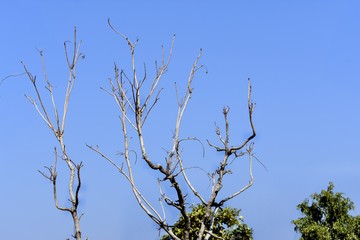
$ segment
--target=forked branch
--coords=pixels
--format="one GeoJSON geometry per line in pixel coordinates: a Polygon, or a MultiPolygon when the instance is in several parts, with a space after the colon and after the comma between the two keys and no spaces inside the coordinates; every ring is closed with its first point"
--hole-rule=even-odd
{"type": "Polygon", "coordinates": [[[81,239],[80,218],[78,214],[79,194],[81,187],[81,178],[80,174],[83,163],[77,164],[68,156],[64,141],[65,124],[70,98],[76,77],[75,71],[79,58],[82,56],[80,52],[80,44],[76,44],[76,28],[74,28],[74,52],[71,58],[69,56],[67,46],[67,42],[64,43],[64,47],[69,73],[69,77],[67,81],[67,86],[63,108],[62,117],[60,118],[58,109],[54,95],[52,84],[49,80],[45,65],[44,55],[42,50],[38,50],[41,58],[43,75],[46,85],[45,87],[49,94],[51,100],[52,112],[54,113],[55,125],[50,116],[49,110],[45,107],[45,103],[42,94],[37,86],[36,76],[33,76],[24,63],[22,62],[23,67],[32,84],[37,96],[37,101],[30,97],[26,96],[29,101],[33,104],[37,112],[56,137],[61,150],[61,157],[68,167],[70,177],[68,185],[69,199],[71,203],[71,207],[63,207],[59,206],[57,192],[57,180],[58,172],[56,171],[57,165],[58,153],[56,148],[54,148],[55,154],[54,167],[44,167],[48,170],[48,174],[40,171],[41,175],[50,180],[53,185],[53,197],[56,208],[62,211],[66,211],[70,213],[72,217],[74,226],[74,234],[72,235],[75,239],[79,240],[81,239]],[[40,108],[38,105],[39,102],[40,108]]]}
{"type": "MultiPolygon", "coordinates": [[[[123,141],[123,148],[122,155],[125,163],[119,165],[96,148],[88,146],[117,169],[128,181],[137,202],[144,211],[159,227],[167,232],[171,239],[182,240],[194,239],[190,235],[192,228],[188,210],[188,202],[187,197],[189,193],[194,195],[206,208],[206,215],[197,234],[197,240],[213,238],[222,239],[213,232],[213,226],[218,210],[224,203],[240,194],[251,186],[253,182],[252,165],[252,140],[256,134],[252,118],[254,105],[251,101],[251,86],[249,80],[248,91],[248,106],[249,116],[252,133],[242,144],[230,146],[230,130],[228,118],[229,108],[224,108],[223,113],[225,121],[225,132],[223,136],[220,129],[216,126],[216,133],[220,141],[220,146],[207,142],[211,147],[224,154],[215,172],[208,174],[213,184],[210,196],[207,200],[195,186],[186,171],[185,162],[181,155],[180,142],[180,130],[182,121],[193,92],[192,85],[196,72],[205,66],[198,64],[202,54],[202,49],[195,60],[188,76],[184,93],[181,97],[176,87],[176,94],[178,103],[171,149],[166,151],[165,162],[159,163],[148,154],[146,140],[144,134],[144,126],[148,122],[150,114],[158,102],[161,91],[160,84],[162,78],[167,69],[171,59],[174,42],[174,35],[167,59],[162,48],[162,59],[159,65],[155,63],[156,69],[153,79],[149,81],[148,90],[145,83],[150,77],[145,65],[144,68],[144,75],[140,78],[136,69],[135,50],[138,40],[134,42],[113,27],[108,20],[110,28],[126,42],[130,50],[131,68],[131,75],[127,75],[115,65],[114,70],[114,78],[110,80],[110,90],[106,90],[114,99],[120,111],[120,117],[123,141]],[[160,174],[158,181],[160,193],[160,206],[162,214],[146,200],[134,178],[132,162],[129,154],[132,148],[129,141],[134,137],[138,140],[136,147],[139,151],[142,159],[150,169],[160,174]],[[223,186],[223,177],[230,173],[229,164],[229,158],[232,154],[236,159],[246,154],[250,157],[250,180],[247,185],[228,197],[218,200],[218,195],[223,186]],[[173,226],[166,222],[165,205],[179,212],[184,222],[184,229],[183,236],[176,236],[172,230],[173,226]],[[162,189],[166,183],[170,186],[169,191],[173,191],[172,198],[162,189]]],[[[195,138],[188,138],[188,140],[198,140],[195,138]]]]}

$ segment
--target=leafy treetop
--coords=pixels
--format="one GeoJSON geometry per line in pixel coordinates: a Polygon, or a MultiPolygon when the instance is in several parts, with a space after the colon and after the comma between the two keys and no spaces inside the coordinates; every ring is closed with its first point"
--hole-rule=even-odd
{"type": "MultiPolygon", "coordinates": [[[[210,240],[220,239],[227,240],[253,240],[252,236],[253,230],[249,227],[243,222],[243,218],[240,214],[240,210],[235,208],[225,207],[227,208],[220,208],[216,215],[215,220],[213,226],[212,237],[210,237],[210,240]]],[[[205,215],[206,207],[200,204],[195,206],[191,206],[192,210],[189,215],[191,223],[190,239],[197,239],[197,234],[200,229],[202,221],[205,215]]],[[[174,225],[172,229],[176,236],[182,238],[183,236],[185,226],[183,217],[180,217],[178,221],[174,225]]],[[[165,234],[160,240],[169,240],[171,239],[169,235],[165,234]]]]}
{"type": "Polygon", "coordinates": [[[349,210],[354,210],[354,203],[349,198],[345,198],[342,193],[334,193],[334,184],[330,182],[327,190],[322,190],[320,194],[315,193],[311,196],[312,200],[306,199],[296,207],[300,210],[303,216],[296,220],[291,221],[295,226],[294,231],[301,233],[300,240],[311,240],[315,239],[320,240],[360,240],[360,216],[353,216],[349,214],[349,210]]]}

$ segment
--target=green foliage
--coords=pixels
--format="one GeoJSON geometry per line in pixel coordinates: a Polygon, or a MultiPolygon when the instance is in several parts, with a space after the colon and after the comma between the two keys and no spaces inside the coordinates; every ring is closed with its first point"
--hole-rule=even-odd
{"type": "Polygon", "coordinates": [[[342,193],[334,193],[334,184],[330,182],[327,190],[322,190],[320,194],[315,193],[311,195],[312,199],[311,203],[309,199],[305,199],[302,203],[297,206],[297,208],[304,216],[291,222],[295,225],[295,231],[301,233],[301,237],[300,240],[311,240],[315,239],[320,240],[360,240],[360,216],[352,217],[348,212],[354,209],[354,203],[348,198],[343,197],[342,193]]]}
{"type": "MultiPolygon", "coordinates": [[[[233,208],[227,207],[219,210],[215,218],[213,230],[213,234],[225,240],[252,240],[252,234],[253,230],[243,223],[243,219],[240,215],[240,210],[233,208]]],[[[202,205],[195,205],[197,206],[192,206],[192,210],[189,215],[191,223],[190,239],[197,239],[197,234],[199,231],[206,212],[206,207],[202,205]]],[[[184,233],[184,220],[181,216],[178,221],[174,225],[172,230],[176,236],[182,238],[184,233]]],[[[171,240],[170,236],[165,234],[160,240],[171,240]]],[[[210,237],[210,240],[215,240],[215,237],[210,237]]]]}

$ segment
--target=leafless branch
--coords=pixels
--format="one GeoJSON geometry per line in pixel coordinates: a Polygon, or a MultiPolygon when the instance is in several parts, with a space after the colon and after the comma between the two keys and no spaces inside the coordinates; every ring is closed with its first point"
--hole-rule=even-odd
{"type": "Polygon", "coordinates": [[[124,163],[120,166],[96,148],[88,146],[117,169],[128,181],[137,202],[144,211],[157,225],[168,233],[172,239],[180,240],[172,231],[172,225],[168,225],[166,221],[166,213],[164,207],[164,202],[169,206],[179,211],[184,221],[184,235],[182,240],[190,240],[191,223],[187,207],[187,197],[189,192],[198,198],[201,203],[207,208],[198,236],[198,240],[213,238],[223,239],[212,232],[214,221],[218,210],[225,202],[237,196],[251,186],[253,182],[252,165],[252,145],[251,141],[256,135],[252,118],[254,105],[251,101],[251,86],[249,80],[248,91],[248,107],[250,123],[253,132],[241,145],[230,146],[230,129],[228,117],[229,107],[224,107],[223,112],[225,124],[225,132],[221,133],[220,129],[217,125],[215,131],[220,141],[219,146],[208,142],[209,146],[223,153],[223,157],[214,173],[208,173],[212,186],[210,198],[206,200],[195,187],[188,174],[182,158],[180,146],[181,142],[187,140],[193,140],[201,142],[196,138],[180,139],[181,124],[189,102],[193,93],[192,85],[196,72],[205,66],[198,64],[203,53],[201,49],[192,66],[186,82],[186,87],[184,93],[180,95],[176,86],[176,95],[178,104],[173,137],[170,150],[166,151],[165,163],[157,163],[148,153],[143,129],[149,118],[150,114],[159,101],[162,90],[160,83],[163,76],[167,70],[171,59],[175,39],[174,35],[167,59],[165,55],[164,47],[162,47],[162,58],[160,63],[155,62],[155,77],[149,81],[149,90],[144,90],[145,83],[151,77],[144,64],[144,75],[139,77],[136,69],[135,50],[138,40],[132,42],[127,36],[116,30],[108,20],[109,27],[126,42],[130,50],[131,66],[131,75],[128,76],[114,65],[114,80],[110,80],[110,90],[106,91],[113,97],[120,111],[120,116],[123,140],[123,153],[124,163]],[[127,131],[129,126],[132,134],[134,133],[138,142],[138,148],[142,159],[149,169],[156,171],[162,177],[158,179],[160,195],[159,199],[162,215],[150,204],[140,192],[133,175],[132,162],[129,155],[131,134],[127,131]],[[247,185],[228,197],[218,200],[218,195],[223,186],[223,178],[232,171],[228,168],[231,154],[236,158],[244,155],[244,150],[248,145],[247,152],[250,162],[250,181],[247,185]],[[162,188],[162,182],[169,184],[174,194],[171,198],[166,195],[162,188]],[[186,184],[182,184],[182,176],[186,184]]]}
{"type": "Polygon", "coordinates": [[[21,62],[26,73],[32,84],[37,96],[37,100],[40,104],[40,108],[34,99],[25,95],[28,100],[33,104],[37,112],[56,137],[61,150],[62,158],[65,162],[68,168],[70,174],[68,188],[70,198],[69,199],[72,205],[71,207],[63,207],[59,206],[57,194],[57,178],[58,174],[56,170],[57,165],[58,153],[56,148],[54,148],[55,156],[54,167],[44,167],[49,171],[49,176],[43,172],[39,171],[41,175],[50,180],[53,184],[53,196],[56,208],[62,211],[66,211],[70,213],[72,217],[74,226],[74,232],[73,237],[78,240],[81,240],[80,219],[78,214],[79,194],[81,187],[81,178],[80,174],[83,163],[77,164],[69,158],[64,141],[64,137],[65,123],[72,91],[76,76],[75,71],[79,57],[81,56],[80,49],[80,44],[76,44],[76,28],[74,28],[74,52],[72,58],[69,57],[66,42],[64,43],[66,59],[69,71],[69,77],[63,107],[63,117],[60,119],[56,102],[54,96],[53,88],[46,71],[43,51],[39,50],[42,66],[43,75],[46,84],[46,88],[49,93],[53,110],[56,125],[54,125],[50,117],[48,109],[46,108],[41,94],[37,85],[36,76],[32,75],[23,62],[21,62]]]}
{"type": "Polygon", "coordinates": [[[235,152],[241,149],[249,143],[256,135],[256,133],[253,121],[253,113],[255,106],[255,105],[251,100],[252,87],[251,84],[250,79],[248,79],[248,109],[249,121],[251,126],[252,134],[239,146],[235,147],[231,147],[230,150],[231,152],[235,152]]]}
{"type": "Polygon", "coordinates": [[[21,76],[27,73],[25,72],[17,74],[12,74],[5,77],[0,80],[0,87],[3,83],[3,82],[9,78],[21,76]]]}
{"type": "Polygon", "coordinates": [[[32,83],[37,95],[41,108],[41,111],[37,105],[36,101],[34,100],[30,97],[24,96],[28,98],[28,99],[35,107],[38,113],[41,117],[46,123],[50,129],[54,131],[54,128],[51,120],[43,103],[43,101],[40,93],[37,86],[36,81],[36,76],[33,76],[28,70],[23,62],[21,62],[23,66],[26,73],[27,73],[28,77],[32,83]]]}
{"type": "Polygon", "coordinates": [[[251,146],[247,149],[247,153],[249,157],[249,172],[250,180],[248,184],[243,187],[243,188],[231,195],[223,199],[219,202],[220,207],[221,206],[226,202],[231,199],[234,198],[252,186],[254,182],[253,171],[252,173],[253,167],[253,157],[254,157],[252,152],[253,144],[251,144],[251,146]]]}

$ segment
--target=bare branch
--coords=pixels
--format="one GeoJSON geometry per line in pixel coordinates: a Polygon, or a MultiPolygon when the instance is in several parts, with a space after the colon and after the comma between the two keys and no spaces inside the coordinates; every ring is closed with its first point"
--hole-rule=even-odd
{"type": "MultiPolygon", "coordinates": [[[[49,92],[53,108],[57,128],[57,132],[58,130],[60,133],[60,128],[59,117],[55,102],[55,101],[52,89],[52,85],[49,80],[48,77],[46,70],[44,56],[43,57],[43,52],[42,50],[38,50],[39,53],[41,58],[42,66],[42,67],[44,78],[46,82],[46,88],[49,92]]],[[[54,126],[53,127],[54,129],[54,126]]]]}
{"type": "Polygon", "coordinates": [[[40,104],[40,108],[34,99],[25,95],[29,101],[33,104],[36,110],[47,126],[51,129],[55,136],[61,149],[62,157],[66,164],[70,173],[68,186],[69,200],[73,206],[70,207],[60,207],[58,203],[57,190],[57,176],[58,174],[56,170],[58,154],[56,148],[54,148],[55,154],[55,161],[53,167],[44,167],[48,169],[49,175],[48,175],[43,172],[39,171],[41,175],[50,180],[53,184],[53,196],[56,208],[62,211],[66,211],[70,213],[72,217],[74,226],[74,239],[81,240],[80,222],[80,218],[78,215],[77,210],[79,203],[79,194],[81,186],[81,180],[80,171],[83,166],[82,163],[77,164],[72,160],[69,157],[67,153],[63,137],[64,136],[65,124],[70,99],[76,76],[75,72],[77,64],[77,61],[81,55],[80,52],[80,44],[77,46],[76,39],[76,28],[74,28],[74,52],[72,60],[69,59],[68,52],[66,45],[66,41],[64,44],[66,59],[69,71],[69,77],[63,107],[63,115],[61,121],[58,112],[56,102],[54,96],[52,84],[49,79],[46,71],[43,51],[39,50],[40,58],[41,56],[43,74],[46,84],[46,88],[49,93],[56,123],[56,128],[53,124],[43,101],[42,96],[37,86],[36,80],[36,76],[33,76],[28,70],[23,62],[21,62],[27,75],[30,80],[37,95],[37,99],[40,104]]]}
{"type": "Polygon", "coordinates": [[[86,146],[98,154],[103,158],[106,160],[112,165],[120,172],[124,171],[121,169],[124,167],[120,166],[122,167],[119,166],[113,161],[98,149],[98,145],[96,148],[90,145],[86,144],[86,146]]]}
{"type": "Polygon", "coordinates": [[[178,160],[178,161],[180,165],[181,172],[187,184],[196,197],[200,198],[198,199],[203,203],[201,204],[206,204],[206,201],[194,187],[187,176],[186,172],[182,163],[182,162],[181,158],[179,154],[177,154],[178,160]]]}
{"type": "Polygon", "coordinates": [[[158,178],[158,182],[161,199],[160,197],[159,202],[160,203],[163,214],[163,221],[166,222],[166,214],[162,201],[163,198],[165,202],[167,198],[166,196],[163,192],[161,186],[161,182],[158,178]]]}
{"type": "Polygon", "coordinates": [[[130,41],[128,37],[127,37],[123,34],[115,29],[112,25],[110,21],[110,18],[108,18],[108,24],[113,31],[117,34],[121,36],[124,40],[126,40],[132,52],[135,47],[136,45],[136,43],[134,44],[130,41]]]}
{"type": "MultiPolygon", "coordinates": [[[[176,156],[181,170],[181,172],[188,186],[196,197],[198,197],[202,204],[206,205],[206,201],[205,200],[201,195],[195,188],[187,176],[185,169],[183,165],[183,160],[182,162],[181,154],[178,148],[177,148],[176,152],[176,156]]],[[[186,139],[183,139],[179,141],[179,145],[181,141],[187,140],[191,140],[198,141],[202,146],[203,150],[203,154],[204,156],[205,152],[203,144],[196,138],[191,138],[186,139]]]]}
{"type": "Polygon", "coordinates": [[[44,115],[43,115],[38,106],[35,100],[29,96],[25,95],[25,97],[29,100],[31,104],[33,104],[37,112],[43,120],[52,131],[53,127],[50,121],[49,123],[48,121],[44,115]]]}
{"type": "Polygon", "coordinates": [[[116,168],[125,178],[130,184],[134,194],[140,206],[146,213],[149,216],[157,223],[161,222],[163,221],[159,213],[152,206],[141,193],[136,186],[134,181],[132,177],[132,173],[131,166],[128,170],[129,173],[126,173],[123,168],[123,166],[120,166],[115,163],[111,158],[107,156],[98,149],[98,147],[94,147],[90,145],[85,145],[89,148],[98,154],[116,168]]]}
{"type": "Polygon", "coordinates": [[[50,167],[44,166],[45,169],[46,167],[47,171],[48,169],[49,175],[39,170],[38,171],[41,175],[52,182],[53,182],[54,178],[53,171],[52,167],[50,167]]]}
{"type": "Polygon", "coordinates": [[[74,44],[73,48],[74,51],[72,59],[71,64],[69,63],[68,52],[66,46],[66,42],[64,42],[64,48],[68,64],[69,72],[68,84],[67,86],[64,104],[63,114],[62,121],[61,129],[62,133],[63,134],[65,126],[66,116],[67,116],[68,108],[69,103],[72,90],[75,82],[76,76],[75,72],[77,63],[78,60],[81,55],[80,51],[81,41],[77,46],[76,37],[76,27],[74,27],[74,44]]]}
{"type": "MultiPolygon", "coordinates": [[[[163,75],[167,70],[167,69],[172,57],[172,54],[175,40],[175,36],[174,34],[171,46],[169,51],[169,55],[167,60],[165,62],[164,49],[163,47],[162,60],[162,66],[159,68],[157,68],[156,75],[155,79],[153,80],[152,85],[146,99],[143,104],[141,111],[145,111],[144,110],[147,106],[149,101],[151,98],[161,79],[163,75]]],[[[159,95],[161,90],[160,90],[155,99],[153,104],[154,106],[158,99],[158,97],[159,95]]]]}
{"type": "Polygon", "coordinates": [[[37,97],[40,103],[42,112],[35,103],[35,101],[25,95],[29,100],[35,107],[37,111],[41,117],[46,123],[50,129],[54,131],[54,128],[49,116],[43,103],[40,92],[39,91],[36,82],[36,76],[33,76],[28,70],[23,62],[21,62],[26,73],[27,73],[28,77],[32,83],[37,95],[37,97]]]}
{"type": "Polygon", "coordinates": [[[24,72],[22,73],[16,74],[12,74],[5,77],[0,80],[0,87],[3,83],[3,82],[9,78],[21,76],[28,73],[24,72]]]}
{"type": "Polygon", "coordinates": [[[200,48],[200,51],[191,69],[190,74],[188,78],[186,91],[181,101],[179,102],[178,107],[178,111],[175,128],[175,131],[173,139],[173,147],[171,152],[169,158],[175,153],[179,143],[179,135],[181,122],[188,103],[191,97],[192,92],[192,88],[191,85],[198,67],[197,66],[199,60],[202,54],[202,50],[200,48]]]}
{"type": "Polygon", "coordinates": [[[220,141],[221,141],[224,146],[226,145],[226,143],[222,136],[221,137],[221,132],[220,128],[216,125],[216,122],[215,124],[216,130],[215,131],[218,136],[220,141]]]}
{"type": "Polygon", "coordinates": [[[253,167],[253,153],[252,155],[253,144],[251,144],[247,150],[247,153],[249,157],[249,172],[250,180],[248,184],[246,185],[241,189],[230,196],[226,198],[225,198],[219,202],[220,207],[221,206],[227,201],[233,198],[234,198],[252,186],[254,182],[253,171],[252,173],[253,167]]]}
{"type": "MultiPolygon", "coordinates": [[[[76,165],[77,175],[76,173],[77,177],[77,182],[78,180],[77,184],[75,196],[76,201],[75,202],[75,208],[77,208],[79,203],[79,194],[81,186],[81,180],[80,171],[83,166],[82,162],[81,161],[79,165],[76,165]]],[[[79,220],[81,217],[80,215],[79,220]]]]}
{"type": "Polygon", "coordinates": [[[215,148],[216,151],[226,151],[226,149],[224,148],[222,148],[213,144],[208,140],[207,141],[209,145],[210,146],[214,148],[215,148]]]}
{"type": "Polygon", "coordinates": [[[251,100],[251,96],[252,90],[250,79],[248,79],[248,110],[250,125],[251,125],[252,135],[247,138],[242,144],[236,147],[231,147],[230,150],[231,152],[235,152],[241,149],[249,143],[256,135],[255,127],[254,126],[253,122],[253,118],[252,118],[255,105],[251,100]]]}
{"type": "Polygon", "coordinates": [[[254,105],[251,101],[251,86],[249,80],[248,91],[248,106],[250,123],[252,130],[252,135],[241,144],[234,147],[229,145],[230,139],[230,130],[228,116],[229,108],[224,106],[223,113],[225,124],[225,129],[223,133],[216,124],[215,132],[220,142],[219,147],[207,140],[209,146],[224,154],[215,172],[207,174],[211,183],[211,194],[209,199],[205,199],[190,180],[186,172],[189,168],[185,168],[181,153],[180,145],[182,141],[191,140],[200,141],[196,138],[180,139],[180,133],[182,121],[193,92],[192,85],[196,72],[205,66],[198,64],[202,54],[201,48],[190,70],[184,93],[180,95],[176,85],[175,86],[178,105],[171,148],[166,152],[165,163],[157,163],[148,153],[143,129],[149,118],[150,114],[159,101],[162,90],[160,82],[169,65],[172,56],[175,34],[167,58],[165,58],[165,50],[162,46],[162,58],[160,62],[155,62],[155,76],[151,78],[144,63],[144,76],[138,77],[135,58],[135,48],[138,40],[133,42],[126,36],[114,28],[108,19],[109,26],[115,33],[125,40],[130,49],[131,67],[131,75],[128,76],[114,65],[115,78],[109,81],[111,90],[107,91],[114,99],[121,112],[120,118],[123,138],[123,149],[122,156],[125,162],[119,165],[96,148],[88,146],[117,169],[129,183],[136,200],[145,213],[161,228],[167,232],[172,239],[180,240],[172,231],[173,226],[166,224],[165,204],[179,211],[184,222],[184,235],[180,239],[185,240],[190,240],[191,221],[187,210],[187,197],[189,193],[198,198],[201,203],[206,206],[206,213],[197,235],[199,240],[214,238],[223,239],[213,232],[214,222],[220,208],[225,202],[237,196],[251,186],[253,182],[252,167],[252,143],[247,150],[250,160],[250,183],[230,196],[220,201],[217,200],[219,193],[223,186],[223,177],[232,172],[228,167],[233,155],[235,159],[245,154],[243,150],[256,135],[252,119],[254,105]],[[141,157],[150,169],[158,172],[161,176],[158,180],[160,196],[159,201],[162,215],[149,203],[141,193],[134,179],[131,159],[129,155],[130,149],[130,140],[133,135],[128,135],[128,126],[131,133],[135,134],[139,145],[135,148],[141,152],[141,157]],[[174,194],[171,198],[164,193],[161,182],[167,182],[174,194]],[[150,78],[149,89],[144,88],[145,82],[150,78]]]}
{"type": "Polygon", "coordinates": [[[142,125],[142,127],[145,123],[147,119],[147,118],[149,115],[151,111],[156,104],[160,98],[159,97],[160,94],[163,89],[160,89],[157,94],[154,101],[150,107],[149,110],[148,109],[143,120],[142,125]]]}

